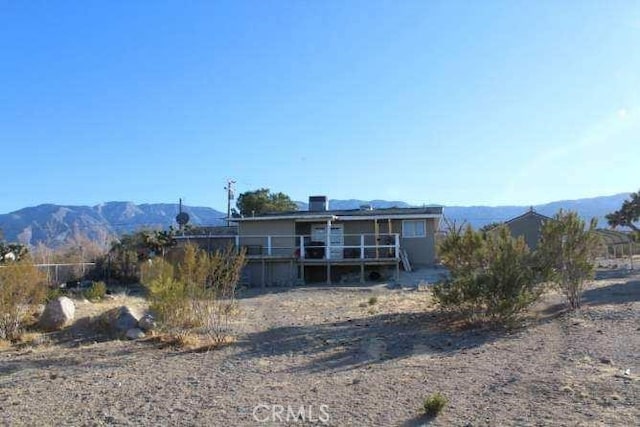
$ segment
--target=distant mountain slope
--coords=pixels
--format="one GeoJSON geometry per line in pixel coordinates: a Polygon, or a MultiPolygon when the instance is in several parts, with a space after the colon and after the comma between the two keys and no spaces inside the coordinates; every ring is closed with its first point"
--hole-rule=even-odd
{"type": "MultiPolygon", "coordinates": [[[[129,202],[109,202],[94,206],[63,206],[48,204],[22,209],[8,214],[0,215],[0,227],[3,231],[6,240],[32,245],[42,242],[51,247],[59,246],[78,234],[100,243],[107,242],[116,235],[146,227],[160,227],[165,228],[175,223],[175,217],[178,211],[178,204],[136,204],[129,202]]],[[[582,217],[588,219],[595,217],[599,219],[599,226],[606,227],[605,215],[618,209],[630,193],[623,193],[615,195],[583,199],[559,201],[533,206],[535,210],[549,217],[560,209],[577,211],[582,217]]],[[[460,206],[451,206],[444,209],[446,217],[459,223],[466,222],[475,227],[480,227],[486,224],[508,220],[527,211],[531,206],[499,206],[495,207],[477,206],[464,207],[460,206]]],[[[183,208],[190,216],[192,225],[224,225],[225,213],[206,207],[192,207],[184,206],[183,208]]],[[[370,200],[348,199],[350,200],[329,200],[329,209],[356,209],[363,205],[371,205],[375,208],[402,207],[409,207],[409,203],[398,201],[370,200]]],[[[307,204],[303,202],[296,202],[300,210],[307,210],[307,204]]]]}
{"type": "MultiPolygon", "coordinates": [[[[598,218],[598,227],[607,227],[605,215],[619,209],[623,201],[628,198],[630,193],[621,193],[616,195],[570,200],[559,201],[531,206],[538,212],[547,216],[552,216],[560,209],[576,211],[583,219],[598,218]]],[[[445,216],[449,219],[454,220],[458,223],[465,221],[475,227],[481,227],[492,222],[501,222],[522,214],[532,207],[530,206],[499,206],[495,207],[475,206],[468,207],[452,206],[445,208],[445,216]]]]}
{"type": "MultiPolygon", "coordinates": [[[[100,243],[107,242],[117,235],[144,227],[158,227],[165,228],[175,223],[175,217],[178,212],[178,204],[143,204],[139,205],[129,202],[109,202],[94,206],[64,206],[49,204],[26,208],[7,214],[0,215],[0,225],[6,241],[17,241],[24,244],[34,245],[41,241],[48,246],[55,247],[62,245],[75,235],[83,236],[100,243]]],[[[205,225],[222,225],[225,214],[210,208],[182,206],[190,216],[190,223],[205,225]]]]}
{"type": "MultiPolygon", "coordinates": [[[[557,201],[545,204],[530,206],[467,206],[445,206],[444,213],[446,217],[459,223],[465,222],[470,224],[474,227],[481,227],[489,223],[506,221],[522,214],[532,207],[538,212],[544,215],[552,216],[560,209],[577,211],[580,216],[586,219],[597,218],[601,227],[607,227],[605,215],[620,208],[623,201],[628,197],[630,193],[621,193],[615,195],[571,200],[557,201]]],[[[363,205],[370,204],[375,208],[408,207],[412,205],[399,201],[373,200],[369,201],[353,199],[347,200],[329,200],[329,209],[356,209],[363,205]]],[[[300,209],[306,210],[308,206],[305,202],[296,202],[300,209]]]]}

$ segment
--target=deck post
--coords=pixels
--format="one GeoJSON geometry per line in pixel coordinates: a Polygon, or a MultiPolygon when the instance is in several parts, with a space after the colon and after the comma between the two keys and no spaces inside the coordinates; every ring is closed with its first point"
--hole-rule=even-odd
{"type": "Polygon", "coordinates": [[[327,282],[326,282],[329,286],[331,283],[331,263],[329,262],[327,262],[327,282]]]}
{"type": "Polygon", "coordinates": [[[365,259],[365,236],[366,235],[362,234],[360,236],[360,257],[361,259],[365,259]]]}
{"type": "Polygon", "coordinates": [[[273,236],[269,235],[267,237],[267,255],[270,256],[272,255],[272,237],[273,236]]]}
{"type": "Polygon", "coordinates": [[[300,235],[300,256],[301,259],[305,259],[305,253],[304,240],[304,236],[302,235],[300,235]]]}
{"type": "Polygon", "coordinates": [[[295,284],[295,276],[297,276],[297,272],[295,269],[294,261],[293,258],[290,260],[289,267],[289,274],[290,280],[288,286],[294,286],[295,284]]]}
{"type": "Polygon", "coordinates": [[[378,220],[376,217],[374,220],[375,245],[375,259],[379,258],[379,225],[378,220]]]}
{"type": "Polygon", "coordinates": [[[400,241],[399,234],[396,233],[395,236],[395,258],[399,258],[400,245],[400,241]]]}
{"type": "Polygon", "coordinates": [[[363,260],[360,264],[360,281],[363,285],[365,282],[365,264],[363,260]]]}
{"type": "Polygon", "coordinates": [[[328,260],[332,259],[331,258],[331,220],[327,220],[326,228],[325,247],[325,258],[328,260]]]}
{"type": "Polygon", "coordinates": [[[235,241],[236,251],[239,252],[240,250],[240,236],[238,235],[235,236],[235,241]]]}

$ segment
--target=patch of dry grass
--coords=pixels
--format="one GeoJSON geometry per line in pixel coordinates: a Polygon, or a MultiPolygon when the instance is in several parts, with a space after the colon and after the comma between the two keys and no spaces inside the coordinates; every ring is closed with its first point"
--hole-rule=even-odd
{"type": "Polygon", "coordinates": [[[183,330],[173,333],[163,333],[154,335],[144,340],[146,342],[156,344],[160,348],[172,348],[190,352],[205,352],[215,350],[227,345],[236,342],[233,336],[216,337],[194,333],[188,330],[183,330]]]}
{"type": "Polygon", "coordinates": [[[24,346],[28,346],[35,347],[44,345],[48,345],[51,343],[49,337],[45,334],[39,332],[33,331],[35,332],[27,332],[23,333],[17,341],[17,344],[24,346]]]}
{"type": "Polygon", "coordinates": [[[77,299],[73,301],[76,306],[76,317],[93,317],[98,316],[111,309],[122,306],[127,306],[138,313],[145,312],[148,308],[148,301],[143,297],[127,295],[127,292],[113,295],[97,302],[91,302],[85,299],[77,299]]]}

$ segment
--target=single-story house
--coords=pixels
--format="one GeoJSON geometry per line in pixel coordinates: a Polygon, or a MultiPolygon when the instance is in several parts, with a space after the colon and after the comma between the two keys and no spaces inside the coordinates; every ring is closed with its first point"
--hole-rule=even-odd
{"type": "Polygon", "coordinates": [[[231,219],[237,226],[236,246],[246,248],[247,260],[243,280],[251,286],[273,286],[312,282],[336,282],[348,277],[357,277],[364,282],[365,277],[376,278],[391,270],[397,277],[401,263],[406,269],[412,266],[427,266],[435,263],[435,237],[444,208],[437,206],[409,208],[396,208],[374,209],[369,206],[351,210],[329,210],[326,196],[312,196],[309,200],[309,210],[273,213],[231,219]]]}

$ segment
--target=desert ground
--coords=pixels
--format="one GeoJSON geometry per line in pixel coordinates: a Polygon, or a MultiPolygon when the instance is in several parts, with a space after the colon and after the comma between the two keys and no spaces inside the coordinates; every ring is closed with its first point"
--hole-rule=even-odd
{"type": "Polygon", "coordinates": [[[441,426],[640,425],[640,274],[617,270],[600,270],[597,279],[584,294],[584,307],[576,313],[566,313],[559,294],[550,291],[519,327],[513,330],[454,328],[433,303],[428,289],[411,285],[399,288],[378,284],[355,286],[318,286],[244,290],[239,299],[239,313],[232,319],[236,342],[211,351],[192,351],[168,347],[161,348],[152,340],[128,341],[108,340],[83,328],[83,318],[122,302],[144,309],[144,299],[123,295],[105,303],[77,302],[78,323],[64,331],[37,337],[27,344],[0,349],[0,422],[6,425],[205,425],[209,426],[298,425],[372,426],[441,426]],[[444,411],[436,418],[426,419],[419,411],[425,397],[438,391],[450,400],[444,411]],[[286,416],[290,407],[297,413],[296,417],[286,416]]]}

